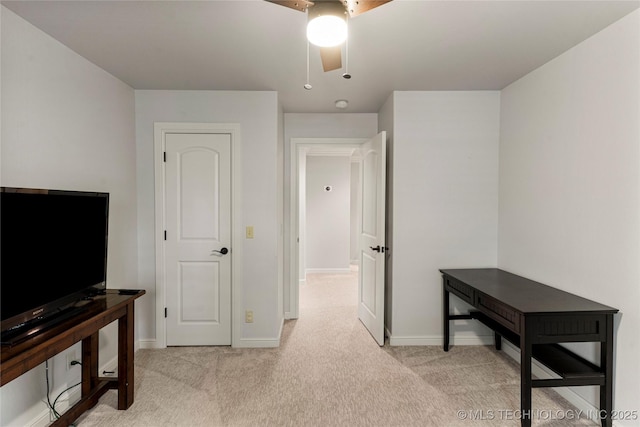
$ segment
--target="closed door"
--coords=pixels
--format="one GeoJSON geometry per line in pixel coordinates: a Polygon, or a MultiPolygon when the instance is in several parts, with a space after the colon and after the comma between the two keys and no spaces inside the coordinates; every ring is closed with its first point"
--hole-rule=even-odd
{"type": "Polygon", "coordinates": [[[165,252],[166,284],[166,341],[168,346],[207,345],[231,345],[231,207],[230,200],[231,178],[231,134],[170,133],[165,135],[166,160],[165,165],[165,207],[166,229],[165,252]]]}
{"type": "Polygon", "coordinates": [[[360,269],[358,295],[358,316],[373,337],[380,346],[384,345],[384,309],[385,275],[385,253],[386,167],[386,133],[382,132],[362,145],[362,173],[361,186],[362,202],[359,243],[360,260],[360,269]]]}

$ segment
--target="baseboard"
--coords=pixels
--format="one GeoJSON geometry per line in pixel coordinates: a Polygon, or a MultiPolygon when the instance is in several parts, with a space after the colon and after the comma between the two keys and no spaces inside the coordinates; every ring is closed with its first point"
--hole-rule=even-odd
{"type": "Polygon", "coordinates": [[[238,345],[234,348],[275,348],[279,347],[280,343],[279,337],[277,338],[244,338],[240,339],[238,345]]]}
{"type": "MultiPolygon", "coordinates": [[[[601,421],[597,416],[599,409],[569,388],[565,387],[556,387],[552,389],[555,391],[593,421],[599,424],[601,421]]],[[[548,368],[533,359],[532,362],[532,374],[540,379],[557,378],[548,368]]],[[[516,347],[509,342],[503,339],[502,342],[502,351],[517,362],[520,363],[520,349],[516,347]]]]}
{"type": "Polygon", "coordinates": [[[282,317],[278,332],[277,337],[273,338],[240,338],[238,345],[232,346],[235,348],[276,348],[280,346],[280,341],[282,336],[284,325],[285,318],[282,317]]]}
{"type": "Polygon", "coordinates": [[[142,339],[137,341],[136,350],[141,349],[155,349],[159,348],[156,339],[142,339]]]}
{"type": "MultiPolygon", "coordinates": [[[[443,339],[442,335],[426,336],[397,336],[389,335],[389,344],[392,346],[443,346],[443,339]]],[[[452,337],[450,344],[454,346],[457,345],[493,345],[494,341],[494,335],[470,335],[466,336],[459,334],[452,337]]]]}

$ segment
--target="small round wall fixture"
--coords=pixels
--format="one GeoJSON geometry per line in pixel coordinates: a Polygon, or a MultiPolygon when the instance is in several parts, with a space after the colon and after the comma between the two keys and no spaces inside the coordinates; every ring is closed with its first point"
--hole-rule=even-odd
{"type": "Polygon", "coordinates": [[[335,107],[339,109],[346,109],[348,106],[348,100],[342,99],[335,101],[335,107]]]}

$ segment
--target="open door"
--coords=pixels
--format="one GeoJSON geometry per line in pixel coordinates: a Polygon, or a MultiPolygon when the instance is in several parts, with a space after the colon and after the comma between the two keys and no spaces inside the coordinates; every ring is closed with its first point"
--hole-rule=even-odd
{"type": "Polygon", "coordinates": [[[361,181],[362,191],[361,228],[359,232],[359,253],[360,269],[358,293],[358,314],[359,318],[380,346],[384,345],[384,300],[385,290],[384,286],[385,272],[385,225],[386,151],[386,132],[383,131],[362,145],[362,177],[361,181]]]}

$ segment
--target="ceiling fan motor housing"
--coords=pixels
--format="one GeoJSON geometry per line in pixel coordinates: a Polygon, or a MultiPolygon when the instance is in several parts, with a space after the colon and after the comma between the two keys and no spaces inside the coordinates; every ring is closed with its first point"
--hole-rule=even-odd
{"type": "Polygon", "coordinates": [[[329,15],[341,17],[342,19],[346,19],[346,11],[345,7],[342,2],[333,0],[331,1],[317,1],[313,3],[313,6],[308,8],[308,20],[310,21],[318,16],[329,15]]]}

